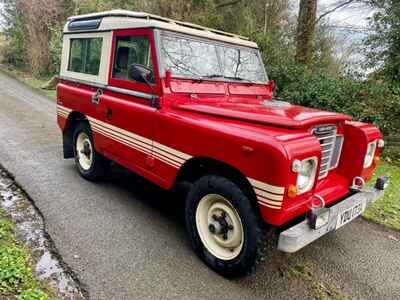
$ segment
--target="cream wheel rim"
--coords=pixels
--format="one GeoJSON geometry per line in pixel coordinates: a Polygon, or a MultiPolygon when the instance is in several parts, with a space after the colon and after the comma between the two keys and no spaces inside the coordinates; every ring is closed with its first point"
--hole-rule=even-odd
{"type": "Polygon", "coordinates": [[[244,234],[242,223],[239,215],[236,210],[228,200],[222,196],[217,194],[208,194],[201,199],[196,210],[196,225],[201,240],[203,244],[210,253],[221,260],[232,260],[238,256],[243,248],[244,234]]]}
{"type": "Polygon", "coordinates": [[[93,159],[93,150],[91,142],[87,134],[81,131],[78,135],[76,143],[76,151],[78,158],[78,162],[81,168],[86,171],[90,169],[92,165],[93,159]]]}

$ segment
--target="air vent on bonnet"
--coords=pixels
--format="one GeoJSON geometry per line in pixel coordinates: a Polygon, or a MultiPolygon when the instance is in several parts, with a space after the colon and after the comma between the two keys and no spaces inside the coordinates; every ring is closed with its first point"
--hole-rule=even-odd
{"type": "Polygon", "coordinates": [[[276,100],[265,100],[264,102],[263,100],[263,105],[267,107],[278,107],[276,108],[283,107],[289,107],[292,105],[289,102],[276,100]]]}

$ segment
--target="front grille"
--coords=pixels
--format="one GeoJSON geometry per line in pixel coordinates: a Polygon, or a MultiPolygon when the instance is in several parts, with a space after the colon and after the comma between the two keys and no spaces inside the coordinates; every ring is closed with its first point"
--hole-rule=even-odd
{"type": "Polygon", "coordinates": [[[321,145],[322,150],[321,159],[321,163],[319,175],[319,179],[325,178],[328,174],[329,170],[333,167],[334,168],[337,166],[337,162],[339,159],[340,154],[336,145],[337,135],[337,130],[336,126],[332,125],[321,125],[323,126],[318,126],[313,129],[313,133],[319,141],[321,145]],[[332,166],[332,158],[334,156],[334,163],[332,166]],[[335,148],[337,149],[335,152],[335,148]]]}

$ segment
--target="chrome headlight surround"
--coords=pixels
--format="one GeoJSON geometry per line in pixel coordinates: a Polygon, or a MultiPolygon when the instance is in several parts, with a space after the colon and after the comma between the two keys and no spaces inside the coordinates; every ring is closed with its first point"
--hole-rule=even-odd
{"type": "Polygon", "coordinates": [[[298,173],[297,178],[296,184],[297,194],[298,195],[302,194],[311,190],[314,185],[316,177],[317,171],[318,161],[317,157],[312,157],[301,160],[294,160],[292,164],[292,171],[298,173]]]}
{"type": "Polygon", "coordinates": [[[366,154],[365,155],[363,167],[365,168],[369,168],[372,164],[377,146],[377,140],[373,140],[375,141],[369,143],[367,146],[366,154]]]}

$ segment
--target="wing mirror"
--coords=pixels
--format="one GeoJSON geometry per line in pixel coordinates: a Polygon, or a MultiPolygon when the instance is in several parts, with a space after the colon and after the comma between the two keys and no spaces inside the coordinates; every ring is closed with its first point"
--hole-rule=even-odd
{"type": "Polygon", "coordinates": [[[131,64],[128,72],[129,78],[141,83],[145,83],[151,86],[149,79],[150,78],[152,74],[152,70],[149,68],[143,65],[139,64],[131,64]]]}
{"type": "MultiPolygon", "coordinates": [[[[150,81],[153,75],[153,71],[149,68],[143,65],[139,64],[133,64],[129,66],[128,74],[129,78],[134,80],[138,82],[147,84],[153,92],[155,94],[157,93],[156,92],[150,81]]],[[[160,108],[159,97],[155,95],[151,95],[151,103],[152,107],[154,107],[158,109],[160,108]]]]}

